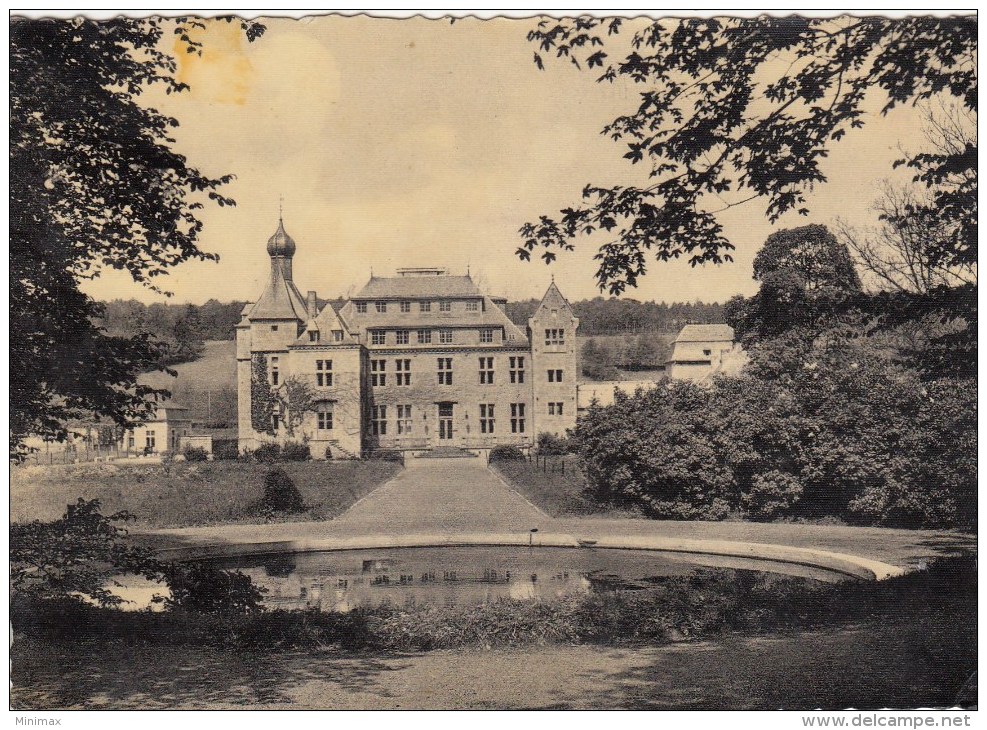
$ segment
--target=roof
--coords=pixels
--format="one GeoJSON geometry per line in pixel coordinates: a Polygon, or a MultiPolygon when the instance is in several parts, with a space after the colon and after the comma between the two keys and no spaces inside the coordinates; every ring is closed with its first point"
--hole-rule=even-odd
{"type": "Polygon", "coordinates": [[[351,299],[356,300],[421,299],[455,297],[472,298],[483,298],[483,294],[477,287],[470,276],[427,275],[423,276],[371,277],[367,284],[351,299]]]}
{"type": "Polygon", "coordinates": [[[248,315],[248,320],[260,320],[265,319],[276,320],[293,319],[304,321],[308,319],[306,304],[304,299],[293,282],[285,277],[281,266],[274,264],[272,268],[272,276],[269,284],[262,295],[251,309],[248,315]]]}
{"type": "Polygon", "coordinates": [[[676,338],[674,342],[733,342],[735,336],[733,328],[724,324],[692,324],[684,326],[676,338]]]}
{"type": "Polygon", "coordinates": [[[553,278],[538,307],[532,315],[532,320],[540,319],[541,315],[552,310],[564,310],[571,314],[571,308],[568,302],[555,283],[553,278]]]}
{"type": "Polygon", "coordinates": [[[287,233],[284,228],[283,220],[279,218],[279,224],[277,230],[270,238],[267,245],[267,251],[270,256],[277,256],[292,257],[296,251],[296,245],[293,239],[287,233]]]}

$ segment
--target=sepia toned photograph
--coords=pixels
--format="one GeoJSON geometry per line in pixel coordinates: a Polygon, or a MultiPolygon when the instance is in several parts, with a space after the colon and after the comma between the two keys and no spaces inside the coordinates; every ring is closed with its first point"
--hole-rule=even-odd
{"type": "Polygon", "coordinates": [[[539,710],[768,711],[791,727],[878,726],[896,719],[967,728],[977,701],[977,242],[977,16],[975,11],[674,13],[476,12],[12,11],[9,18],[9,622],[9,709],[19,725],[51,724],[60,711],[183,710],[539,710]]]}

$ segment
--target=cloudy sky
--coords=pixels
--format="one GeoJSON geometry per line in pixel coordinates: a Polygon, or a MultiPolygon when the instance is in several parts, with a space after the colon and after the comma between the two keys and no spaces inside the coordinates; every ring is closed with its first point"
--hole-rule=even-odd
{"type": "MultiPolygon", "coordinates": [[[[517,299],[542,295],[552,273],[570,300],[597,296],[590,240],[551,266],[516,259],[520,224],[576,203],[584,184],[634,183],[644,171],[622,159],[623,149],[598,133],[608,120],[635,107],[638,90],[628,84],[597,84],[596,75],[556,62],[538,72],[525,36],[532,20],[435,20],[329,16],[300,20],[266,18],[267,33],[250,45],[227,23],[212,23],[203,38],[207,48],[202,57],[181,53],[179,75],[193,90],[177,96],[149,94],[146,100],[180,121],[176,146],[207,174],[233,173],[238,177],[226,190],[239,204],[234,208],[209,207],[203,214],[202,249],[220,254],[220,261],[182,264],[163,283],[178,303],[257,298],[270,269],[264,245],[276,226],[281,195],[286,229],[299,245],[294,267],[297,286],[330,298],[361,287],[372,272],[384,276],[403,266],[443,266],[458,274],[469,270],[493,293],[517,299]]],[[[864,128],[834,147],[826,167],[831,182],[818,188],[811,201],[811,216],[784,218],[779,227],[830,222],[837,215],[859,224],[872,223],[876,182],[889,175],[900,144],[914,149],[920,139],[914,111],[906,108],[887,117],[870,114],[864,128]]],[[[624,296],[657,301],[718,301],[757,290],[750,273],[754,255],[771,229],[757,200],[722,217],[727,235],[736,246],[735,263],[692,269],[685,262],[653,263],[641,285],[624,296]]],[[[152,302],[161,298],[110,272],[86,287],[98,298],[133,297],[152,302]]]]}

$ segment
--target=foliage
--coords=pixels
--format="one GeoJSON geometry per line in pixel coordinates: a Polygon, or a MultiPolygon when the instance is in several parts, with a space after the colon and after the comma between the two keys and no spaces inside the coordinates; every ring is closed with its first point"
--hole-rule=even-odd
{"type": "Polygon", "coordinates": [[[572,439],[584,461],[590,492],[599,501],[620,506],[638,507],[651,517],[671,519],[721,519],[727,516],[734,499],[735,483],[722,451],[718,448],[715,425],[707,422],[708,393],[690,382],[674,382],[646,391],[640,389],[632,396],[617,391],[612,406],[591,405],[572,433],[572,439]]]}
{"type": "Polygon", "coordinates": [[[171,594],[162,601],[169,610],[177,609],[201,613],[240,614],[259,611],[264,589],[256,587],[249,576],[237,571],[221,570],[201,561],[185,564],[172,564],[165,571],[165,578],[171,594]]]}
{"type": "Polygon", "coordinates": [[[727,319],[739,339],[746,344],[761,338],[770,338],[799,327],[822,330],[847,309],[848,304],[861,292],[860,282],[848,250],[825,226],[811,225],[793,229],[780,230],[770,235],[754,260],[754,278],[762,283],[759,292],[748,300],[736,296],[727,303],[727,319]]]}
{"type": "Polygon", "coordinates": [[[276,399],[269,382],[266,356],[262,354],[254,354],[251,361],[251,428],[256,432],[274,436],[273,418],[276,399]]]}
{"type": "Polygon", "coordinates": [[[250,453],[250,457],[254,460],[261,463],[272,464],[281,460],[281,445],[276,442],[268,442],[260,445],[250,453]]]}
{"type": "Polygon", "coordinates": [[[518,461],[527,460],[524,454],[517,446],[502,444],[494,447],[490,450],[488,458],[489,462],[506,461],[518,461]]]}
{"type": "MultiPolygon", "coordinates": [[[[528,38],[539,48],[534,61],[542,67],[541,53],[553,52],[582,67],[603,69],[600,81],[626,80],[642,88],[637,108],[607,124],[603,132],[625,146],[627,160],[648,165],[649,185],[585,186],[583,205],[564,209],[557,219],[546,216],[522,226],[519,256],[528,260],[537,249],[547,262],[560,250],[572,250],[576,238],[604,229],[611,239],[600,248],[596,278],[600,287],[617,295],[647,272],[648,253],[661,261],[686,255],[693,265],[731,260],[732,244],[724,236],[718,214],[731,207],[761,198],[772,223],[791,210],[807,215],[809,191],[827,179],[821,166],[830,148],[851,130],[864,125],[866,105],[879,103],[883,114],[900,105],[947,95],[973,114],[977,107],[977,20],[975,16],[886,18],[881,16],[824,18],[762,16],[747,18],[659,18],[633,35],[631,52],[618,62],[607,61],[606,36],[620,33],[620,19],[584,17],[542,20],[528,38]]],[[[934,190],[931,213],[959,225],[941,253],[948,263],[974,262],[977,250],[976,143],[970,143],[950,153],[915,154],[910,160],[919,181],[934,190]]]]}
{"type": "MultiPolygon", "coordinates": [[[[163,50],[165,34],[172,30],[191,53],[201,48],[187,35],[200,20],[120,17],[97,22],[78,16],[69,20],[12,18],[10,30],[10,364],[14,377],[10,397],[10,453],[15,459],[23,454],[23,438],[29,434],[64,440],[68,419],[106,417],[124,427],[150,414],[152,389],[135,384],[137,375],[162,360],[162,348],[143,332],[130,337],[112,337],[95,321],[104,313],[101,305],[79,290],[79,285],[105,268],[125,270],[135,282],[156,290],[156,278],[183,261],[216,259],[196,246],[202,224],[196,215],[204,200],[231,206],[233,202],[218,191],[231,177],[211,178],[199,172],[172,148],[171,131],[178,122],[139,102],[142,91],[157,86],[172,94],[189,88],[175,77],[176,60],[163,50]]],[[[264,26],[239,20],[250,41],[262,34],[264,26]]]]}
{"type": "Polygon", "coordinates": [[[384,461],[402,463],[404,462],[404,455],[402,451],[394,449],[386,449],[376,448],[368,451],[364,454],[365,458],[372,461],[384,461]]]}
{"type": "Polygon", "coordinates": [[[227,461],[236,460],[241,457],[236,439],[214,439],[213,444],[213,456],[214,460],[225,460],[227,461]]]}
{"type": "Polygon", "coordinates": [[[307,461],[311,459],[311,451],[308,443],[303,443],[288,441],[281,446],[280,458],[284,461],[307,461]]]}
{"type": "MultiPolygon", "coordinates": [[[[613,298],[596,297],[592,299],[570,302],[574,315],[580,320],[579,333],[586,336],[632,333],[678,332],[684,324],[697,323],[709,324],[724,323],[722,304],[697,302],[686,303],[642,302],[629,297],[613,298]]],[[[507,303],[506,313],[514,323],[524,328],[540,303],[539,298],[507,303]]]]}
{"type": "Polygon", "coordinates": [[[211,299],[202,305],[158,303],[146,304],[134,299],[116,299],[102,303],[100,322],[110,335],[130,337],[142,331],[149,332],[155,340],[167,344],[169,348],[181,348],[182,344],[176,340],[176,330],[185,332],[187,338],[186,342],[194,345],[205,341],[234,339],[235,326],[239,322],[245,302],[236,300],[226,303],[211,299]]]}
{"type": "Polygon", "coordinates": [[[796,476],[775,470],[753,475],[750,490],[741,494],[741,504],[747,514],[756,519],[770,519],[789,514],[802,495],[803,489],[796,476]]]}
{"type": "Polygon", "coordinates": [[[290,477],[283,469],[276,467],[268,471],[264,479],[264,493],[262,505],[265,509],[275,512],[299,512],[304,511],[305,505],[301,494],[290,477]]]}
{"type": "Polygon", "coordinates": [[[187,447],[181,452],[187,462],[207,462],[209,455],[205,448],[197,447],[187,447]]]}
{"type": "Polygon", "coordinates": [[[536,446],[537,450],[540,455],[563,455],[571,451],[571,446],[567,438],[558,436],[552,433],[547,432],[543,432],[538,434],[536,441],[536,446]]]}
{"type": "Polygon", "coordinates": [[[157,578],[160,566],[145,549],[133,547],[126,542],[126,531],[115,524],[132,518],[123,512],[107,516],[100,514],[100,501],[80,499],[74,504],[69,504],[63,518],[50,522],[33,521],[25,524],[12,524],[10,530],[10,582],[13,592],[41,599],[70,598],[89,598],[103,605],[116,605],[123,601],[106,586],[115,574],[130,572],[157,578]]]}
{"type": "Polygon", "coordinates": [[[307,414],[312,412],[314,408],[316,393],[314,389],[306,379],[298,376],[291,376],[286,378],[280,386],[272,391],[281,417],[280,421],[283,425],[289,438],[294,438],[295,432],[302,424],[307,414]]]}

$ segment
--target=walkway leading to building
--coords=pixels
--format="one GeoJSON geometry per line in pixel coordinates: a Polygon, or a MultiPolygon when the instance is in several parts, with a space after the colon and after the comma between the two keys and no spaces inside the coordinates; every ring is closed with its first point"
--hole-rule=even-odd
{"type": "Polygon", "coordinates": [[[547,523],[550,518],[509,487],[478,458],[409,458],[405,469],[397,477],[359,501],[332,523],[335,528],[350,533],[378,534],[491,532],[496,533],[523,532],[547,523]]]}

